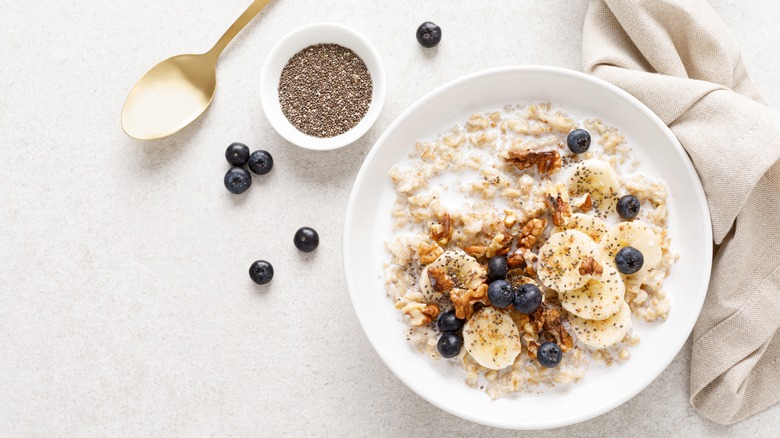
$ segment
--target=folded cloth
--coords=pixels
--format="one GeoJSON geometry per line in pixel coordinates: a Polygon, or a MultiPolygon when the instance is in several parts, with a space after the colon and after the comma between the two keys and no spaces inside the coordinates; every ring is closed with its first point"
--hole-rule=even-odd
{"type": "Polygon", "coordinates": [[[735,40],[714,10],[703,0],[591,0],[583,28],[583,65],[585,71],[619,86],[647,105],[670,127],[685,148],[698,172],[709,204],[716,250],[708,294],[693,333],[690,391],[690,403],[703,416],[722,424],[735,423],[780,401],[780,191],[780,114],[767,106],[749,79],[735,40]]]}

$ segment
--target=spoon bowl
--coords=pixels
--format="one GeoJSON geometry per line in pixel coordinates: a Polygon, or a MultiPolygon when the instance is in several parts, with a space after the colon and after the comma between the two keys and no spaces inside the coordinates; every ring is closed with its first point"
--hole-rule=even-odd
{"type": "Polygon", "coordinates": [[[212,100],[216,89],[216,59],[206,54],[201,55],[179,55],[160,62],[146,73],[133,88],[129,94],[122,113],[122,127],[128,135],[137,139],[147,140],[158,139],[177,132],[187,126],[204,112],[212,100]]]}

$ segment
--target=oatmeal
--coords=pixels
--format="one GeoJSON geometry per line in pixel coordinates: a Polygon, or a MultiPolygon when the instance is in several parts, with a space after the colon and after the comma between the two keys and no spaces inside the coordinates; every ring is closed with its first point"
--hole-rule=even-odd
{"type": "Polygon", "coordinates": [[[596,118],[576,119],[544,102],[475,114],[437,137],[418,141],[408,159],[392,168],[389,174],[397,197],[391,210],[395,232],[386,245],[390,256],[385,271],[386,291],[409,325],[405,337],[433,360],[448,358],[463,367],[466,384],[483,388],[493,398],[516,392],[539,391],[539,385],[558,385],[582,379],[592,359],[611,364],[630,360],[630,348],[641,341],[631,330],[633,320],[661,321],[667,318],[671,305],[662,285],[676,259],[667,236],[666,186],[636,172],[640,163],[619,131],[596,118]]]}

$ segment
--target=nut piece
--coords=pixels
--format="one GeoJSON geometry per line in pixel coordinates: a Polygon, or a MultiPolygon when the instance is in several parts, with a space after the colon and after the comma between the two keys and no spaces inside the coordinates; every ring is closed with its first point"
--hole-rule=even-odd
{"type": "Polygon", "coordinates": [[[426,325],[434,321],[438,316],[440,312],[439,307],[435,304],[429,304],[421,310],[423,316],[421,325],[426,325]]]}
{"type": "Polygon", "coordinates": [[[579,268],[579,272],[581,276],[594,274],[597,275],[603,275],[603,267],[592,257],[587,257],[581,264],[579,268]]]}
{"type": "Polygon", "coordinates": [[[449,277],[444,269],[440,268],[432,267],[427,268],[427,274],[430,281],[432,287],[436,292],[445,293],[454,287],[454,283],[450,277],[449,277]]]}
{"type": "Polygon", "coordinates": [[[427,244],[423,243],[417,246],[417,252],[419,260],[422,265],[427,265],[435,261],[438,257],[442,255],[444,251],[439,245],[435,244],[427,244]]]}
{"type": "Polygon", "coordinates": [[[541,342],[553,341],[557,343],[563,352],[569,351],[573,346],[573,340],[562,324],[565,318],[559,309],[550,308],[543,302],[536,311],[531,315],[518,314],[516,322],[526,333],[524,336],[528,345],[528,353],[531,358],[536,359],[536,353],[541,342]]]}
{"type": "MultiPolygon", "coordinates": [[[[537,343],[538,338],[537,336],[537,340],[533,340],[527,339],[527,346],[528,354],[531,359],[537,359],[537,352],[540,345],[540,344],[537,343]]],[[[533,338],[533,334],[529,337],[533,338]]]]}
{"type": "Polygon", "coordinates": [[[529,168],[535,166],[540,174],[550,174],[554,173],[561,168],[562,163],[560,154],[555,150],[550,150],[539,152],[524,150],[519,151],[515,150],[511,150],[507,152],[508,157],[504,159],[520,170],[524,170],[529,168]]]}
{"type": "Polygon", "coordinates": [[[589,192],[573,200],[573,205],[577,207],[577,209],[583,212],[587,212],[591,210],[593,205],[592,204],[592,198],[589,192]]]}
{"type": "Polygon", "coordinates": [[[509,251],[509,245],[512,240],[512,236],[509,234],[498,233],[494,237],[489,245],[486,249],[485,256],[489,258],[498,255],[506,255],[509,251]]]}
{"type": "Polygon", "coordinates": [[[522,253],[526,263],[526,274],[532,277],[536,276],[536,270],[535,268],[538,260],[538,256],[529,249],[524,249],[522,253]]]}
{"type": "Polygon", "coordinates": [[[482,284],[476,289],[471,289],[467,290],[461,289],[452,289],[450,293],[450,299],[454,306],[455,312],[457,318],[466,320],[470,319],[473,314],[473,305],[478,302],[487,305],[487,296],[488,284],[482,284]]]}
{"type": "Polygon", "coordinates": [[[548,193],[545,198],[545,203],[547,207],[552,213],[552,221],[555,226],[562,226],[566,224],[566,220],[571,214],[571,207],[569,203],[564,200],[559,193],[555,198],[548,193]]]}
{"type": "Polygon", "coordinates": [[[519,248],[507,257],[507,264],[509,269],[521,268],[525,266],[525,259],[522,254],[523,248],[519,248]]]}
{"type": "Polygon", "coordinates": [[[529,249],[533,247],[546,226],[547,223],[545,219],[534,218],[527,222],[522,229],[518,241],[520,247],[529,249]]]}
{"type": "Polygon", "coordinates": [[[438,221],[438,223],[434,224],[430,227],[430,236],[432,240],[443,246],[448,243],[453,231],[451,218],[448,213],[444,213],[438,221]]]}
{"type": "Polygon", "coordinates": [[[486,253],[487,248],[483,246],[469,246],[464,249],[464,251],[473,256],[476,258],[484,257],[486,253]]]}
{"type": "Polygon", "coordinates": [[[520,269],[524,269],[525,274],[533,278],[536,274],[535,266],[538,259],[537,255],[533,253],[530,249],[521,247],[514,251],[507,259],[508,268],[511,270],[520,269]]]}
{"type": "Polygon", "coordinates": [[[548,314],[543,325],[545,331],[553,336],[563,352],[569,351],[573,346],[573,340],[563,325],[562,320],[564,318],[559,310],[555,309],[547,309],[548,314]]]}

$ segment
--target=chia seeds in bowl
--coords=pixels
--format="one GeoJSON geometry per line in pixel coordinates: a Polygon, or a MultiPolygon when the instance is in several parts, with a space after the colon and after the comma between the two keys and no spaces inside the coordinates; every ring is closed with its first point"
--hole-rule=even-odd
{"type": "Polygon", "coordinates": [[[386,93],[386,77],[383,64],[378,52],[367,38],[354,30],[336,23],[314,23],[297,28],[280,39],[269,52],[263,64],[260,80],[260,96],[264,113],[268,121],[277,133],[290,143],[306,149],[323,151],[337,149],[351,144],[367,133],[377,120],[383,106],[386,93]]]}
{"type": "Polygon", "coordinates": [[[289,122],[302,133],[319,138],[328,138],[340,135],[357,126],[369,110],[372,100],[373,85],[371,76],[364,61],[350,49],[336,44],[316,44],[305,48],[293,56],[283,68],[278,87],[278,96],[282,112],[289,122]]]}

